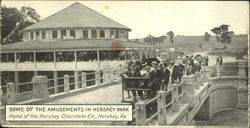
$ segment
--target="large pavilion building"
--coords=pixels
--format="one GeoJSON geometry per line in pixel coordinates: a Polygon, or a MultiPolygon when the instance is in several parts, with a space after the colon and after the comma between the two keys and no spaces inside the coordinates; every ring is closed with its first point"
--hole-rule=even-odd
{"type": "MultiPolygon", "coordinates": [[[[129,33],[131,29],[97,12],[77,2],[62,10],[46,18],[39,22],[28,27],[23,30],[23,41],[11,44],[6,44],[1,46],[1,61],[0,65],[1,75],[1,85],[5,85],[9,82],[13,82],[16,84],[31,81],[32,77],[38,75],[45,75],[50,79],[55,79],[51,86],[56,86],[61,83],[54,78],[62,77],[66,74],[71,75],[77,75],[82,72],[93,72],[97,70],[102,70],[106,66],[119,66],[124,65],[127,60],[131,60],[131,58],[154,57],[155,55],[155,48],[147,44],[140,44],[129,41],[129,33]]],[[[19,87],[16,92],[28,91],[30,87],[19,87]]],[[[60,89],[55,89],[50,92],[53,93],[60,92],[60,89]]]]}

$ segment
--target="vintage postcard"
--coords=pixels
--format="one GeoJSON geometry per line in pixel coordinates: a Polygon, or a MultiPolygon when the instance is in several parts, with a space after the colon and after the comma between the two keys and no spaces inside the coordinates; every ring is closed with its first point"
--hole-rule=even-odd
{"type": "Polygon", "coordinates": [[[153,127],[163,126],[168,127],[182,126],[199,127],[219,127],[223,126],[248,127],[248,81],[249,7],[248,1],[14,1],[2,0],[1,5],[1,61],[0,65],[1,75],[1,111],[0,118],[2,127],[29,127],[33,126],[46,127],[78,127],[99,126],[108,127],[121,126],[130,127],[134,126],[153,127]]]}

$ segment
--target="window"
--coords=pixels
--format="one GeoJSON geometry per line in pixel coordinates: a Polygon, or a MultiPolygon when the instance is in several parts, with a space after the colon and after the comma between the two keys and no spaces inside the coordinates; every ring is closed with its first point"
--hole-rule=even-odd
{"type": "Polygon", "coordinates": [[[34,37],[33,32],[30,32],[30,36],[31,40],[34,40],[34,37]]]}
{"type": "Polygon", "coordinates": [[[83,61],[90,62],[97,61],[97,51],[77,51],[77,61],[83,61]]]}
{"type": "Polygon", "coordinates": [[[63,39],[63,37],[66,37],[66,30],[61,30],[61,39],[63,39]]]}
{"type": "Polygon", "coordinates": [[[109,50],[106,50],[98,52],[100,53],[100,60],[102,61],[109,60],[113,61],[114,60],[124,60],[125,58],[125,51],[115,50],[107,51],[109,50]]]}
{"type": "Polygon", "coordinates": [[[105,31],[104,30],[100,30],[100,38],[105,38],[105,31]]]}
{"type": "Polygon", "coordinates": [[[75,30],[70,30],[70,36],[74,38],[75,38],[75,30]]]}
{"type": "Polygon", "coordinates": [[[74,55],[75,57],[73,50],[72,52],[70,51],[68,52],[56,52],[56,61],[59,62],[73,62],[75,58],[74,55]]]}
{"type": "Polygon", "coordinates": [[[46,35],[45,31],[42,31],[42,39],[45,39],[46,37],[46,35]]]}
{"type": "Polygon", "coordinates": [[[114,38],[114,31],[111,31],[110,34],[110,38],[114,38]]]}
{"type": "Polygon", "coordinates": [[[87,39],[88,37],[88,30],[84,30],[82,31],[83,35],[82,35],[84,39],[87,39]]]}
{"type": "Polygon", "coordinates": [[[39,36],[40,38],[39,31],[36,31],[36,40],[38,40],[40,39],[39,36]]]}
{"type": "Polygon", "coordinates": [[[40,52],[36,53],[36,61],[39,62],[53,62],[54,60],[54,53],[52,52],[40,52]]]}
{"type": "Polygon", "coordinates": [[[116,31],[116,37],[118,40],[119,36],[119,31],[116,31]]]}
{"type": "Polygon", "coordinates": [[[52,31],[52,38],[57,38],[57,31],[52,31]]]}
{"type": "Polygon", "coordinates": [[[97,30],[91,30],[91,37],[93,38],[97,38],[97,30]]]}
{"type": "Polygon", "coordinates": [[[15,62],[15,60],[14,53],[2,53],[1,56],[1,62],[15,62]]]}
{"type": "Polygon", "coordinates": [[[17,61],[20,62],[34,62],[34,54],[32,53],[17,53],[17,61]]]}

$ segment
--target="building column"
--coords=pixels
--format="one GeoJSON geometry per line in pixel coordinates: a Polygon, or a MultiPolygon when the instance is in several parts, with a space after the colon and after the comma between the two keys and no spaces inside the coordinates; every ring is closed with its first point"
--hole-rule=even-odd
{"type": "Polygon", "coordinates": [[[44,40],[42,38],[42,31],[39,31],[39,34],[40,40],[44,40]]]}
{"type": "Polygon", "coordinates": [[[127,53],[126,48],[124,48],[125,54],[124,58],[125,56],[124,60],[125,58],[125,62],[127,62],[127,53]]]}
{"type": "Polygon", "coordinates": [[[131,60],[133,58],[133,54],[134,50],[132,47],[131,52],[131,60]]]}
{"type": "Polygon", "coordinates": [[[58,72],[56,71],[53,72],[54,84],[54,88],[55,86],[54,90],[55,94],[58,93],[58,86],[57,88],[58,84],[58,78],[57,80],[58,76],[58,72]]]}
{"type": "Polygon", "coordinates": [[[105,37],[106,39],[110,39],[110,30],[106,29],[105,30],[105,37]]]}
{"type": "Polygon", "coordinates": [[[26,33],[23,33],[22,37],[23,35],[23,40],[25,43],[26,39],[26,33]]]}
{"type": "MultiPolygon", "coordinates": [[[[15,84],[18,84],[19,82],[19,72],[17,71],[15,71],[15,78],[14,76],[15,80],[15,84]]],[[[16,93],[20,92],[19,89],[20,91],[19,87],[20,86],[15,86],[16,93]]]]}
{"type": "Polygon", "coordinates": [[[142,60],[142,49],[141,48],[139,49],[140,53],[140,60],[142,60]]]}
{"type": "Polygon", "coordinates": [[[35,69],[36,67],[36,52],[34,50],[33,55],[34,61],[35,69]]]}
{"type": "Polygon", "coordinates": [[[57,30],[57,39],[61,39],[61,30],[57,30]]]}
{"type": "Polygon", "coordinates": [[[100,67],[101,69],[100,64],[100,50],[97,50],[97,56],[98,64],[98,68],[95,74],[95,75],[96,83],[95,81],[96,85],[100,85],[100,67]]]}
{"type": "Polygon", "coordinates": [[[88,29],[88,39],[91,39],[91,31],[92,30],[88,29]]]}
{"type": "Polygon", "coordinates": [[[77,51],[74,51],[74,55],[75,67],[77,70],[77,51]]]}
{"type": "Polygon", "coordinates": [[[144,54],[145,52],[145,57],[148,58],[148,53],[146,48],[145,47],[144,54]]]}
{"type": "Polygon", "coordinates": [[[75,70],[74,73],[74,77],[75,85],[75,89],[79,89],[80,88],[79,84],[80,86],[79,79],[79,71],[75,70]]]}
{"type": "Polygon", "coordinates": [[[34,76],[38,76],[38,71],[34,71],[34,76]]]}
{"type": "Polygon", "coordinates": [[[15,69],[17,69],[17,53],[15,51],[14,55],[15,63],[15,69]]]}
{"type": "Polygon", "coordinates": [[[36,31],[34,31],[33,34],[33,39],[36,40],[37,40],[36,35],[36,31]]]}
{"type": "Polygon", "coordinates": [[[54,58],[54,69],[56,69],[56,51],[53,52],[54,58]]]}
{"type": "Polygon", "coordinates": [[[100,52],[101,51],[97,50],[97,54],[98,66],[98,71],[100,71],[100,52]]]}
{"type": "Polygon", "coordinates": [[[68,28],[66,31],[66,36],[69,37],[70,35],[70,30],[68,28]]]}
{"type": "Polygon", "coordinates": [[[46,40],[50,40],[50,32],[49,31],[45,31],[45,38],[46,40]]]}

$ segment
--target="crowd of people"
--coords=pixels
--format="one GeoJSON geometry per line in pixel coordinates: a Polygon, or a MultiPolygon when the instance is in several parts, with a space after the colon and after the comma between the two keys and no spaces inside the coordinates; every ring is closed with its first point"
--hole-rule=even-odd
{"type": "MultiPolygon", "coordinates": [[[[209,60],[208,56],[204,56],[198,55],[195,56],[191,55],[190,56],[186,55],[187,56],[179,57],[175,60],[167,60],[167,59],[159,61],[157,59],[152,61],[138,60],[129,61],[127,67],[127,71],[121,74],[123,78],[124,77],[144,77],[149,79],[142,79],[144,80],[136,79],[131,79],[124,81],[127,87],[130,88],[141,88],[145,89],[146,88],[150,90],[151,91],[131,91],[134,99],[135,101],[137,96],[138,96],[143,99],[146,96],[143,94],[146,94],[147,98],[151,98],[155,96],[156,96],[157,91],[161,90],[163,91],[167,91],[170,87],[169,85],[176,83],[176,84],[180,83],[183,75],[188,75],[195,74],[198,70],[198,73],[203,66],[208,66],[208,62],[209,60]]],[[[128,90],[128,95],[130,98],[130,93],[128,90]]]]}

